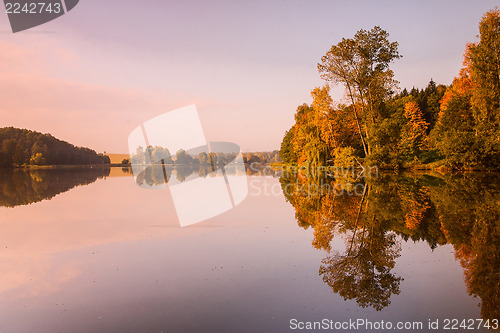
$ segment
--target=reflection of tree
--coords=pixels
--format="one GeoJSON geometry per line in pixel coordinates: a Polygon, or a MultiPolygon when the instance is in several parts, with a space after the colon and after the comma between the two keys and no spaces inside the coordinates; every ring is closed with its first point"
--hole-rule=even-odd
{"type": "Polygon", "coordinates": [[[412,174],[381,176],[377,179],[365,179],[356,184],[340,179],[309,177],[299,174],[284,173],[280,180],[286,199],[295,207],[297,224],[306,229],[310,227],[314,228],[313,246],[328,253],[320,268],[320,274],[333,291],[348,299],[355,299],[361,307],[371,306],[379,311],[389,304],[391,295],[399,293],[400,278],[391,273],[400,250],[397,237],[403,240],[426,241],[432,249],[450,242],[455,248],[455,254],[464,268],[465,280],[470,294],[481,297],[483,319],[499,318],[500,311],[500,177],[496,175],[450,177],[412,174]],[[347,250],[343,253],[332,253],[331,242],[336,237],[344,237],[347,250]],[[355,192],[356,187],[364,190],[355,192]]]}
{"type": "Polygon", "coordinates": [[[335,254],[323,259],[319,272],[323,276],[323,280],[337,293],[346,299],[355,299],[358,304],[363,307],[371,306],[377,310],[381,310],[390,304],[390,298],[392,294],[399,294],[399,285],[402,278],[390,273],[395,265],[395,259],[399,256],[400,248],[394,233],[385,233],[381,229],[375,230],[376,235],[365,229],[355,231],[348,243],[348,249],[343,255],[335,254]]]}
{"type": "Polygon", "coordinates": [[[354,184],[352,179],[335,179],[323,177],[307,177],[300,174],[293,175],[285,173],[281,180],[283,190],[288,200],[295,207],[298,224],[305,228],[314,227],[313,246],[330,254],[322,262],[319,273],[334,292],[339,294],[346,299],[355,299],[361,307],[371,306],[379,311],[390,304],[391,294],[399,294],[399,284],[402,279],[391,273],[395,265],[395,260],[399,255],[400,249],[395,233],[389,230],[389,223],[381,216],[377,215],[377,202],[388,201],[381,197],[380,188],[373,188],[374,184],[362,182],[354,184]],[[331,244],[333,237],[343,235],[346,241],[346,253],[332,253],[331,244]]]}
{"type": "Polygon", "coordinates": [[[209,173],[214,171],[214,168],[208,166],[200,165],[198,169],[198,175],[199,177],[206,178],[209,173]]]}
{"type": "MultiPolygon", "coordinates": [[[[183,182],[198,177],[204,178],[209,177],[222,176],[222,174],[229,176],[246,176],[247,174],[244,168],[237,164],[235,165],[228,164],[222,168],[219,166],[197,164],[193,165],[159,165],[146,166],[137,173],[136,183],[139,185],[160,186],[173,180],[171,179],[173,172],[175,169],[174,180],[176,182],[183,182]]],[[[267,175],[270,171],[263,171],[262,175],[267,175]]],[[[124,168],[124,169],[131,173],[131,170],[124,168]]]]}
{"type": "Polygon", "coordinates": [[[175,168],[176,172],[176,179],[180,182],[184,182],[188,176],[189,176],[196,171],[197,168],[192,167],[188,166],[183,166],[175,168]]]}
{"type": "MultiPolygon", "coordinates": [[[[371,194],[371,184],[363,184],[362,196],[352,195],[348,213],[335,214],[338,210],[332,209],[335,199],[342,196],[329,196],[330,200],[324,202],[330,216],[323,215],[322,221],[333,220],[342,222],[341,227],[337,230],[345,234],[346,240],[346,250],[344,254],[335,253],[323,260],[319,272],[325,282],[337,293],[346,299],[355,299],[358,304],[363,307],[371,306],[377,310],[381,310],[390,304],[390,297],[394,294],[399,294],[399,287],[401,279],[390,272],[395,266],[395,259],[399,257],[400,247],[393,232],[389,232],[386,228],[387,223],[377,215],[375,209],[370,210],[371,205],[377,202],[377,194],[371,194]]],[[[347,184],[343,183],[344,189],[347,184]]],[[[341,226],[337,222],[337,227],[341,226]]],[[[329,245],[326,249],[330,250],[329,245]]]]}
{"type": "Polygon", "coordinates": [[[455,246],[456,250],[455,254],[464,269],[465,280],[469,294],[480,297],[481,299],[481,314],[484,319],[489,319],[500,318],[500,234],[498,224],[499,218],[497,214],[497,225],[484,221],[478,221],[474,227],[473,233],[470,245],[455,246]]]}
{"type": "Polygon", "coordinates": [[[440,214],[441,227],[445,233],[447,240],[455,247],[455,255],[464,269],[465,280],[469,293],[481,299],[481,314],[483,319],[500,318],[500,176],[492,174],[487,175],[469,175],[465,177],[448,177],[447,186],[432,193],[440,214]]]}
{"type": "Polygon", "coordinates": [[[79,168],[45,169],[19,170],[21,169],[3,169],[0,173],[0,206],[11,207],[21,205],[25,205],[51,198],[60,193],[65,192],[79,185],[86,185],[94,182],[99,178],[107,177],[110,172],[109,167],[97,168],[79,168]]]}
{"type": "Polygon", "coordinates": [[[141,146],[137,147],[135,153],[132,154],[131,159],[131,163],[137,165],[176,165],[180,166],[195,165],[217,165],[222,166],[229,163],[237,158],[239,151],[239,147],[231,143],[213,143],[216,151],[208,152],[208,146],[202,146],[188,150],[180,149],[175,153],[175,157],[173,158],[168,148],[148,145],[145,149],[141,146]],[[221,149],[224,151],[219,151],[216,149],[221,149]]]}

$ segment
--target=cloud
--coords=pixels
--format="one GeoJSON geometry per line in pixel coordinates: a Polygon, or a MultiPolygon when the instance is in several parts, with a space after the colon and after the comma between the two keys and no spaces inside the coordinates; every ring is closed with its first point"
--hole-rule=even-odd
{"type": "Polygon", "coordinates": [[[145,91],[138,89],[112,87],[95,83],[79,82],[63,77],[58,77],[58,73],[63,72],[68,76],[73,71],[77,70],[78,65],[73,63],[79,59],[76,55],[49,39],[43,37],[43,41],[38,40],[29,47],[23,44],[0,40],[0,75],[1,125],[25,128],[50,133],[59,138],[81,146],[88,146],[101,152],[109,147],[126,152],[126,140],[129,131],[144,120],[189,102],[181,96],[168,96],[162,91],[145,91]]]}

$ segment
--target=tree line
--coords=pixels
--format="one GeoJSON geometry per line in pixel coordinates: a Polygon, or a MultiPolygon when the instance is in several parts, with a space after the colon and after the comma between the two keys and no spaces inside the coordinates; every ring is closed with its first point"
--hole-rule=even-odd
{"type": "Polygon", "coordinates": [[[49,134],[45,134],[25,129],[20,129],[12,127],[0,128],[0,166],[7,167],[18,167],[30,165],[82,165],[105,164],[110,164],[110,158],[102,154],[97,154],[94,150],[83,147],[77,147],[67,142],[58,139],[49,134]]]}
{"type": "MultiPolygon", "coordinates": [[[[156,164],[179,165],[225,165],[231,162],[238,156],[238,152],[209,152],[203,151],[199,152],[195,150],[194,151],[179,149],[173,156],[170,152],[169,149],[161,146],[150,146],[145,148],[141,147],[137,148],[135,153],[130,157],[130,163],[135,164],[156,164]]],[[[278,149],[271,152],[253,152],[243,153],[243,162],[247,164],[256,163],[267,164],[280,161],[278,149]]],[[[123,160],[124,164],[129,161],[123,160]]]]}
{"type": "Polygon", "coordinates": [[[425,89],[404,89],[398,93],[398,84],[389,65],[401,57],[398,51],[398,43],[389,41],[389,34],[378,26],[370,30],[360,30],[351,38],[344,38],[329,50],[318,65],[320,75],[326,82],[325,86],[312,89],[313,103],[300,105],[295,112],[295,124],[286,132],[281,145],[280,156],[284,163],[319,165],[341,165],[349,161],[357,161],[361,164],[377,165],[383,168],[392,168],[430,166],[444,166],[456,169],[481,169],[498,168],[500,160],[500,12],[497,7],[484,15],[479,25],[478,42],[466,44],[463,67],[451,85],[436,84],[432,79],[425,89]],[[346,91],[347,103],[334,103],[329,92],[331,84],[342,84],[346,91]]]}

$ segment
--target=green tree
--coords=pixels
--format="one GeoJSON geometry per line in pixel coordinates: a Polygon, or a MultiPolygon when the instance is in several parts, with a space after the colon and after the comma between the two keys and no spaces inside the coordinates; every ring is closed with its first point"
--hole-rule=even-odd
{"type": "Polygon", "coordinates": [[[471,99],[472,112],[475,122],[475,133],[477,141],[477,146],[481,148],[481,164],[486,167],[490,166],[497,167],[500,163],[500,10],[496,8],[487,12],[483,17],[479,25],[479,42],[468,44],[466,54],[466,63],[473,85],[471,90],[472,94],[471,99]]]}
{"type": "Polygon", "coordinates": [[[293,146],[294,135],[295,129],[295,125],[294,125],[286,132],[281,144],[281,148],[279,152],[281,159],[284,163],[296,163],[297,161],[297,157],[294,151],[293,146]]]}
{"type": "Polygon", "coordinates": [[[13,166],[14,164],[14,155],[16,150],[17,144],[17,143],[16,139],[11,138],[13,139],[8,139],[3,141],[2,146],[2,164],[6,166],[13,166]]]}
{"type": "Polygon", "coordinates": [[[318,129],[316,125],[313,121],[315,115],[313,107],[306,104],[303,104],[297,108],[295,116],[296,125],[294,127],[293,139],[292,144],[293,150],[296,154],[298,164],[302,164],[307,161],[311,161],[319,155],[318,129]]]}
{"type": "Polygon", "coordinates": [[[472,91],[472,104],[475,118],[479,126],[478,130],[487,132],[487,134],[492,134],[492,131],[498,130],[500,123],[500,10],[496,8],[487,12],[483,17],[479,25],[479,41],[476,43],[471,43],[467,45],[466,60],[470,72],[470,76],[474,84],[472,91]]]}

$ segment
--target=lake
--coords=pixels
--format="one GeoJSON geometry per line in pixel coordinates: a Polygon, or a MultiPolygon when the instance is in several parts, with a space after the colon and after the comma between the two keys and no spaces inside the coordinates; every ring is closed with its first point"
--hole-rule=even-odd
{"type": "MultiPolygon", "coordinates": [[[[140,187],[128,168],[78,169],[0,170],[0,332],[14,333],[37,332],[63,333],[72,332],[199,332],[384,331],[390,328],[394,331],[434,332],[442,330],[491,332],[498,331],[500,307],[500,177],[496,174],[439,174],[435,173],[379,174],[362,179],[310,177],[295,173],[247,170],[248,193],[242,202],[226,212],[198,223],[181,228],[171,189],[160,186],[156,189],[140,187]]],[[[180,183],[207,176],[207,172],[195,169],[186,171],[169,170],[168,177],[180,183]]]]}

